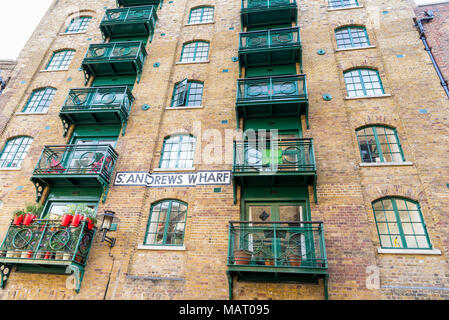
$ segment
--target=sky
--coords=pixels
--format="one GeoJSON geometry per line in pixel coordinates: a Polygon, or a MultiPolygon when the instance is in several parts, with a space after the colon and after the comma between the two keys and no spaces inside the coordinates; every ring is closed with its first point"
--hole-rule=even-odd
{"type": "MultiPolygon", "coordinates": [[[[0,9],[0,59],[16,59],[29,38],[50,6],[53,0],[1,0],[0,9]]],[[[418,4],[423,4],[437,2],[444,2],[449,0],[414,0],[418,4]]]]}

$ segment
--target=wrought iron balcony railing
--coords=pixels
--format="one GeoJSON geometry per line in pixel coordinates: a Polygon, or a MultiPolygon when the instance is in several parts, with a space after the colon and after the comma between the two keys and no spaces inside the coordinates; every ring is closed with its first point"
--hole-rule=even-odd
{"type": "Polygon", "coordinates": [[[156,7],[151,5],[146,5],[144,6],[132,7],[113,9],[108,9],[106,12],[100,25],[100,29],[102,32],[104,39],[116,36],[147,36],[152,37],[157,20],[156,7]]]}
{"type": "Polygon", "coordinates": [[[98,44],[91,44],[88,49],[82,63],[82,67],[84,71],[86,83],[90,80],[90,76],[109,75],[137,75],[138,82],[139,80],[147,54],[144,43],[141,41],[129,41],[125,42],[117,42],[98,44]]]}
{"type": "Polygon", "coordinates": [[[301,45],[299,27],[292,27],[294,28],[271,29],[259,31],[255,31],[240,33],[240,51],[257,50],[277,48],[281,48],[299,46],[301,45]]]}
{"type": "Polygon", "coordinates": [[[234,142],[234,160],[233,171],[235,176],[241,173],[251,173],[270,174],[298,172],[316,172],[316,165],[313,144],[313,139],[287,139],[275,140],[259,139],[257,140],[234,142]]]}
{"type": "Polygon", "coordinates": [[[18,266],[19,270],[23,269],[29,271],[44,273],[60,273],[65,274],[74,272],[74,274],[81,277],[77,279],[78,286],[75,288],[79,291],[82,278],[96,230],[95,228],[89,230],[87,226],[87,222],[83,221],[78,227],[62,227],[60,220],[34,220],[34,222],[28,226],[11,224],[3,241],[0,247],[1,284],[0,287],[4,287],[6,283],[5,270],[9,273],[12,266],[18,266]]]}
{"type": "Polygon", "coordinates": [[[247,27],[264,26],[279,24],[287,24],[291,25],[292,22],[296,22],[297,18],[297,4],[296,0],[242,0],[241,13],[242,25],[247,27]]]}
{"type": "Polygon", "coordinates": [[[307,96],[306,75],[293,75],[289,76],[279,76],[261,77],[238,79],[237,98],[237,104],[242,104],[266,102],[279,101],[307,100],[307,96]]]}
{"type": "Polygon", "coordinates": [[[60,112],[60,116],[63,122],[65,136],[71,124],[115,124],[120,123],[123,127],[122,133],[124,133],[131,108],[134,98],[128,86],[119,86],[115,87],[98,87],[71,89],[60,112]]]}
{"type": "Polygon", "coordinates": [[[283,281],[294,282],[302,282],[306,281],[313,282],[318,278],[324,278],[325,295],[327,299],[327,283],[328,275],[327,270],[328,266],[324,236],[323,223],[308,221],[273,221],[267,222],[231,221],[229,224],[228,269],[227,273],[230,287],[229,293],[232,300],[232,289],[234,276],[242,280],[279,282],[283,281]]]}
{"type": "Polygon", "coordinates": [[[239,221],[230,221],[230,230],[228,260],[228,266],[249,266],[260,267],[307,268],[327,269],[327,263],[322,222],[297,222],[293,221],[283,222],[261,222],[239,221]]]}
{"type": "Polygon", "coordinates": [[[100,186],[103,190],[103,203],[105,200],[106,196],[118,156],[115,150],[109,145],[89,145],[71,145],[45,146],[37,165],[34,170],[31,180],[35,183],[38,201],[42,195],[43,187],[47,185],[51,186],[55,185],[100,186]]]}

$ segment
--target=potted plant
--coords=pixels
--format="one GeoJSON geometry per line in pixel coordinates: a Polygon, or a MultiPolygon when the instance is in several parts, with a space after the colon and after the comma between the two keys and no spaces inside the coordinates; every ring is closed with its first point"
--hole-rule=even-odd
{"type": "Polygon", "coordinates": [[[288,257],[289,265],[292,266],[299,267],[301,264],[302,259],[301,255],[297,254],[290,254],[288,257]]]}
{"type": "Polygon", "coordinates": [[[250,264],[252,252],[247,250],[241,249],[237,249],[235,250],[234,251],[234,263],[237,265],[246,265],[250,264]]]}
{"type": "Polygon", "coordinates": [[[38,204],[30,204],[26,206],[25,214],[26,213],[23,223],[23,225],[27,225],[26,226],[30,225],[33,221],[35,219],[39,216],[42,211],[43,207],[42,205],[38,204]]]}
{"type": "Polygon", "coordinates": [[[85,212],[85,218],[87,222],[88,231],[89,230],[93,230],[97,222],[96,214],[94,209],[87,207],[86,211],[85,212]]]}
{"type": "Polygon", "coordinates": [[[72,221],[73,218],[76,213],[76,206],[72,204],[70,205],[68,205],[63,211],[63,215],[61,221],[61,226],[66,227],[68,227],[72,221]]]}
{"type": "Polygon", "coordinates": [[[13,225],[17,225],[16,226],[21,224],[25,215],[25,214],[23,210],[15,210],[13,213],[13,225]]]}
{"type": "Polygon", "coordinates": [[[88,208],[86,204],[78,204],[80,205],[75,205],[75,213],[72,220],[71,226],[76,227],[78,227],[80,223],[84,217],[85,208],[88,208]]]}

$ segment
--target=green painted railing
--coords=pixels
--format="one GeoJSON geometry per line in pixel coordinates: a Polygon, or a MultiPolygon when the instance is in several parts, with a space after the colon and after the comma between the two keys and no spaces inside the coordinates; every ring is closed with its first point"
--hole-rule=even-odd
{"type": "Polygon", "coordinates": [[[306,100],[307,96],[306,75],[293,75],[291,76],[279,76],[261,77],[238,79],[237,98],[237,104],[241,104],[259,102],[265,102],[287,100],[291,101],[300,100],[306,100]]]}
{"type": "Polygon", "coordinates": [[[128,7],[134,6],[151,5],[160,5],[158,4],[164,1],[162,0],[116,0],[117,6],[121,6],[128,7]]]}
{"type": "Polygon", "coordinates": [[[109,145],[61,145],[57,146],[45,146],[37,165],[33,172],[33,176],[38,176],[42,177],[49,176],[58,176],[62,178],[69,176],[94,176],[99,178],[104,184],[108,184],[112,177],[113,172],[118,156],[115,150],[109,145]]]}
{"type": "Polygon", "coordinates": [[[142,66],[147,55],[144,45],[142,41],[129,41],[127,42],[121,42],[98,44],[91,44],[88,49],[84,59],[82,63],[99,62],[123,61],[126,60],[137,60],[138,64],[142,66]]]}
{"type": "Polygon", "coordinates": [[[155,25],[157,18],[156,10],[154,6],[151,5],[147,6],[142,6],[125,8],[111,9],[106,10],[106,12],[102,20],[101,24],[118,23],[122,23],[142,21],[143,22],[149,21],[152,27],[155,25]]]}
{"type": "Polygon", "coordinates": [[[292,27],[294,28],[271,29],[259,31],[255,31],[240,33],[240,44],[239,51],[257,50],[301,46],[299,27],[292,27]]]}
{"type": "Polygon", "coordinates": [[[297,5],[296,0],[242,0],[242,9],[261,9],[274,8],[274,9],[282,7],[296,7],[297,5]]]}
{"type": "Polygon", "coordinates": [[[237,221],[230,221],[229,228],[228,266],[237,267],[255,267],[266,268],[271,267],[327,269],[327,261],[324,237],[323,222],[298,221],[263,222],[237,221]]]}
{"type": "Polygon", "coordinates": [[[96,229],[89,230],[86,221],[82,221],[78,227],[62,227],[60,220],[40,220],[38,219],[28,226],[10,224],[9,228],[0,248],[0,262],[5,262],[11,264],[34,264],[56,265],[67,264],[74,262],[83,266],[86,265],[89,253],[96,229]]]}
{"type": "Polygon", "coordinates": [[[134,98],[128,86],[119,86],[115,87],[97,87],[87,88],[71,89],[62,107],[61,112],[86,112],[99,110],[103,111],[108,110],[116,110],[121,111],[126,118],[128,117],[134,98]]]}
{"type": "Polygon", "coordinates": [[[316,165],[313,144],[313,139],[292,139],[270,140],[263,138],[245,141],[234,142],[234,157],[233,170],[234,174],[239,173],[258,173],[263,174],[281,172],[309,172],[314,173],[316,170],[316,165]]]}

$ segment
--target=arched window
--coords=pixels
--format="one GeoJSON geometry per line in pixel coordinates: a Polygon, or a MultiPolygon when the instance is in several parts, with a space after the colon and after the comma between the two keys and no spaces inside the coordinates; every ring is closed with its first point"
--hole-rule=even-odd
{"type": "Polygon", "coordinates": [[[403,198],[397,197],[388,197],[374,201],[372,204],[381,247],[383,248],[424,249],[431,249],[431,245],[423,219],[420,207],[418,202],[403,198]]]}
{"type": "Polygon", "coordinates": [[[73,19],[72,19],[67,28],[64,33],[77,33],[84,32],[86,31],[90,21],[91,21],[92,17],[88,16],[80,16],[82,17],[77,17],[73,19]]]}
{"type": "Polygon", "coordinates": [[[348,97],[373,96],[380,95],[384,94],[384,90],[382,84],[378,71],[372,69],[362,68],[360,69],[352,69],[348,71],[344,72],[344,78],[346,86],[347,92],[348,97]]]}
{"type": "Polygon", "coordinates": [[[194,106],[202,106],[203,90],[204,86],[202,82],[196,81],[191,81],[185,78],[184,80],[176,84],[175,85],[172,100],[171,107],[194,106]]]}
{"type": "Polygon", "coordinates": [[[370,42],[365,27],[359,26],[345,26],[347,27],[342,27],[335,30],[335,34],[336,38],[337,46],[338,49],[352,48],[358,48],[363,47],[370,46],[370,42]]]}
{"type": "Polygon", "coordinates": [[[163,200],[152,205],[148,222],[147,227],[144,245],[157,245],[178,246],[182,246],[184,243],[184,237],[187,214],[187,204],[183,202],[175,200],[163,200]]]}
{"type": "Polygon", "coordinates": [[[342,8],[352,7],[357,6],[359,5],[357,0],[329,0],[329,7],[333,9],[342,8]]]}
{"type": "Polygon", "coordinates": [[[49,88],[44,88],[38,89],[33,91],[24,108],[22,112],[27,113],[38,113],[47,112],[48,108],[52,101],[56,92],[56,89],[48,87],[49,88]]]}
{"type": "Polygon", "coordinates": [[[62,51],[57,51],[53,53],[53,55],[48,64],[46,68],[46,70],[54,71],[55,70],[67,70],[72,60],[75,53],[75,51],[73,50],[60,50],[62,51]]]}
{"type": "Polygon", "coordinates": [[[405,161],[403,153],[396,130],[395,129],[383,126],[367,126],[357,130],[356,133],[361,155],[362,162],[367,163],[394,162],[401,162],[405,161]]]}
{"type": "Polygon", "coordinates": [[[191,9],[188,23],[191,24],[195,24],[213,22],[214,18],[214,7],[206,6],[201,6],[203,7],[199,7],[191,9]]]}
{"type": "Polygon", "coordinates": [[[184,44],[182,51],[180,62],[197,62],[206,61],[208,60],[209,48],[209,43],[204,41],[193,41],[195,42],[191,42],[184,44]]]}
{"type": "Polygon", "coordinates": [[[196,140],[194,136],[188,135],[174,135],[176,136],[171,136],[165,139],[161,156],[160,164],[160,168],[167,169],[186,169],[193,168],[194,162],[194,157],[196,140]]]}
{"type": "Polygon", "coordinates": [[[17,137],[11,139],[7,141],[0,155],[0,168],[20,168],[21,164],[25,157],[33,141],[33,138],[25,136],[17,137]]]}

